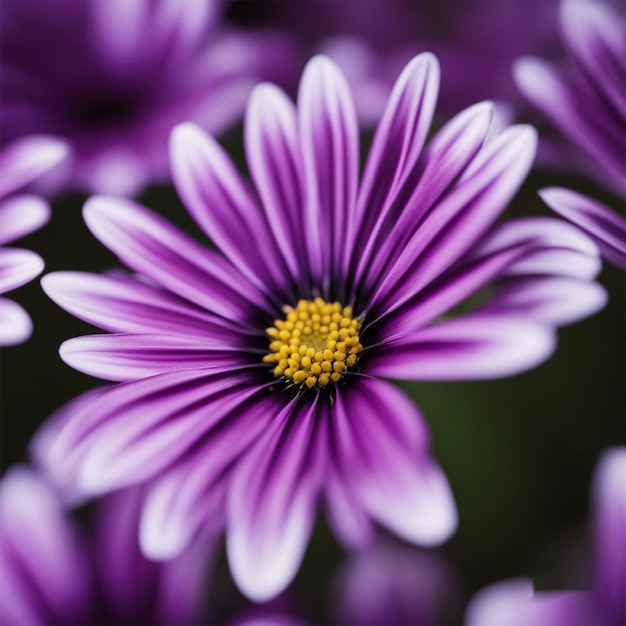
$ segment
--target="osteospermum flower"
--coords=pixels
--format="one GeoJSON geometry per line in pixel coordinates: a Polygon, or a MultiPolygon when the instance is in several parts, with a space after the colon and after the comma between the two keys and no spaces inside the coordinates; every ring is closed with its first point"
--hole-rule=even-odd
{"type": "MultiPolygon", "coordinates": [[[[42,257],[31,251],[15,248],[6,248],[5,245],[36,230],[45,224],[49,218],[49,207],[46,201],[31,193],[15,193],[58,165],[67,155],[67,147],[62,141],[46,137],[29,137],[14,142],[0,151],[0,295],[27,283],[40,274],[44,267],[42,257]]],[[[0,298],[0,346],[19,344],[29,338],[32,332],[32,321],[23,308],[12,300],[0,298]]]]}
{"type": "Polygon", "coordinates": [[[600,458],[595,474],[592,487],[594,554],[593,591],[546,591],[536,592],[531,581],[527,579],[516,579],[495,584],[481,591],[468,606],[466,617],[466,626],[498,626],[504,623],[514,626],[532,624],[536,626],[569,626],[574,623],[583,626],[619,626],[626,623],[626,447],[608,449],[600,458]]]}
{"type": "Polygon", "coordinates": [[[3,142],[26,134],[43,133],[65,137],[73,148],[73,164],[66,173],[66,183],[86,190],[133,194],[148,182],[167,180],[167,146],[170,129],[179,122],[191,119],[213,133],[221,132],[240,116],[252,84],[283,65],[284,45],[274,37],[238,32],[223,25],[219,17],[224,3],[220,0],[20,0],[0,3],[0,90],[3,96],[0,111],[0,134],[3,142]]]}
{"type": "Polygon", "coordinates": [[[626,270],[626,219],[605,205],[584,195],[565,188],[548,188],[540,191],[541,197],[551,208],[586,232],[598,245],[603,256],[617,267],[626,270]]]}
{"type": "Polygon", "coordinates": [[[626,42],[623,35],[625,26],[623,15],[608,3],[579,0],[563,0],[561,4],[560,21],[563,42],[570,60],[569,66],[561,68],[535,57],[522,58],[515,63],[514,72],[518,86],[524,95],[567,140],[568,145],[557,149],[560,164],[571,163],[623,197],[626,193],[626,171],[624,167],[624,156],[626,150],[626,42]],[[576,150],[572,159],[572,145],[576,150]]]}
{"type": "Polygon", "coordinates": [[[337,536],[347,545],[363,545],[372,539],[372,522],[378,522],[409,541],[429,546],[446,540],[456,528],[456,511],[448,482],[431,455],[427,428],[415,405],[385,377],[419,380],[475,379],[508,376],[539,364],[553,351],[555,325],[580,318],[604,305],[604,291],[591,281],[600,268],[597,247],[573,226],[552,219],[522,220],[491,228],[532,166],[536,133],[529,127],[512,127],[487,140],[491,114],[489,103],[470,108],[449,122],[424,149],[437,96],[438,64],[431,54],[413,59],[398,80],[381,120],[359,185],[359,131],[350,92],[335,65],[323,56],[310,61],[302,77],[297,108],[274,85],[260,85],[252,94],[245,119],[245,148],[256,196],[217,143],[191,123],[179,126],[173,133],[171,149],[175,185],[193,217],[220,250],[203,247],[148,210],[128,200],[102,196],[88,201],[84,215],[90,230],[137,274],[52,273],[43,279],[44,289],[61,307],[111,333],[73,339],[60,348],[63,359],[78,370],[122,384],[93,392],[92,400],[67,407],[49,421],[33,442],[33,453],[50,477],[70,496],[77,499],[154,478],[140,527],[143,548],[152,558],[167,558],[179,552],[205,523],[226,523],[228,559],[237,584],[253,600],[268,599],[286,586],[299,567],[321,500],[337,536]],[[494,295],[481,307],[461,317],[441,317],[486,284],[494,295]]]}
{"type": "Polygon", "coordinates": [[[165,563],[150,562],[140,552],[137,537],[137,526],[142,496],[140,489],[112,495],[97,505],[95,520],[90,533],[82,532],[51,488],[35,473],[25,466],[16,466],[9,469],[0,484],[0,622],[5,626],[120,624],[165,625],[199,623],[209,544],[201,539],[175,560],[165,563]]]}

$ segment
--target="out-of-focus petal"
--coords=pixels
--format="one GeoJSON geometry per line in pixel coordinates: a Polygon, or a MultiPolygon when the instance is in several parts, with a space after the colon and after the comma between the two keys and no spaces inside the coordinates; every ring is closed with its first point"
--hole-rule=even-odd
{"type": "Polygon", "coordinates": [[[19,287],[29,282],[41,273],[44,267],[44,263],[40,256],[31,251],[15,248],[5,248],[0,250],[0,295],[19,287]]]}
{"type": "Polygon", "coordinates": [[[622,269],[626,269],[626,219],[601,203],[569,189],[552,187],[543,189],[538,193],[541,197],[551,208],[586,232],[598,245],[602,253],[609,261],[622,269]]]}
{"type": "Polygon", "coordinates": [[[606,450],[598,462],[593,481],[592,496],[594,535],[594,558],[594,590],[605,613],[604,619],[616,624],[624,621],[626,613],[626,447],[616,447],[606,450]]]}
{"type": "Polygon", "coordinates": [[[532,582],[527,579],[515,579],[492,585],[478,593],[469,604],[465,617],[465,626],[540,626],[585,626],[602,623],[597,621],[600,617],[595,610],[593,594],[585,592],[551,592],[535,593],[532,582]]]}
{"type": "Polygon", "coordinates": [[[50,209],[48,203],[43,199],[34,195],[24,194],[4,199],[0,204],[0,245],[4,245],[31,233],[44,225],[50,217],[50,209]]]}
{"type": "Polygon", "coordinates": [[[9,346],[19,344],[24,342],[31,336],[33,328],[32,320],[21,306],[14,301],[4,298],[0,298],[0,346],[9,346]]]}

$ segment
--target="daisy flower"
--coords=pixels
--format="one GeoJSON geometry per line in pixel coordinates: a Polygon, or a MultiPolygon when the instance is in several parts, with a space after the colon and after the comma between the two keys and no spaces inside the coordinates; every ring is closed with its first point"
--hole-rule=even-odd
{"type": "Polygon", "coordinates": [[[475,596],[468,607],[466,618],[466,626],[499,626],[503,624],[514,626],[532,624],[536,626],[567,626],[578,623],[582,626],[607,625],[623,625],[626,620],[626,447],[617,447],[605,451],[598,463],[592,485],[594,548],[594,585],[592,591],[548,591],[536,592],[531,581],[525,578],[501,582],[488,587],[475,596]]]}
{"type": "MultiPolygon", "coordinates": [[[[0,295],[12,290],[29,282],[41,273],[44,267],[42,258],[32,251],[4,247],[9,243],[38,229],[48,221],[50,212],[47,202],[41,198],[30,193],[16,193],[61,163],[67,154],[67,146],[62,142],[53,138],[32,136],[15,141],[0,151],[0,295]]],[[[12,300],[0,298],[0,346],[14,345],[26,341],[32,333],[32,321],[23,308],[12,300]]]]}
{"type": "Polygon", "coordinates": [[[217,142],[191,123],[175,128],[171,144],[173,178],[187,209],[220,251],[203,246],[139,204],[115,197],[94,197],[84,206],[87,225],[135,274],[52,273],[43,279],[44,289],[60,306],[109,333],[73,339],[61,346],[62,359],[78,370],[121,384],[94,391],[92,399],[63,409],[43,427],[33,444],[33,453],[50,477],[74,500],[153,479],[140,529],[143,550],[154,559],[177,555],[207,520],[224,520],[230,568],[238,585],[250,598],[263,601],[279,593],[298,571],[321,501],[337,537],[348,547],[368,544],[376,521],[412,543],[428,546],[446,541],[456,528],[457,514],[450,486],[431,454],[427,424],[409,398],[385,378],[420,380],[465,380],[509,376],[537,365],[554,351],[555,326],[586,316],[604,305],[605,291],[592,281],[600,267],[596,245],[574,227],[554,219],[522,220],[493,226],[531,167],[537,138],[532,127],[513,127],[489,138],[491,106],[479,103],[453,119],[425,146],[435,106],[439,73],[436,58],[426,53],[415,58],[400,75],[380,123],[359,184],[359,131],[351,95],[342,74],[328,58],[316,57],[306,66],[296,108],[280,89],[265,83],[254,90],[245,117],[245,149],[256,195],[217,142]],[[462,316],[449,316],[449,310],[489,284],[493,295],[481,306],[462,316]]]}
{"type": "Polygon", "coordinates": [[[73,148],[73,162],[66,172],[66,184],[93,192],[135,194],[148,183],[168,180],[167,149],[169,132],[176,123],[191,119],[213,133],[221,132],[240,117],[249,91],[256,82],[283,66],[284,45],[274,36],[238,32],[221,24],[222,0],[21,0],[0,3],[0,90],[3,98],[0,113],[0,134],[3,142],[34,132],[64,137],[73,148]]]}
{"type": "Polygon", "coordinates": [[[604,186],[623,197],[626,193],[626,171],[624,167],[624,156],[626,152],[626,41],[623,36],[625,25],[623,15],[608,3],[579,0],[562,0],[560,10],[560,24],[563,43],[570,60],[565,67],[556,66],[536,57],[521,58],[514,64],[514,75],[518,86],[522,93],[560,133],[566,140],[564,145],[555,147],[560,163],[572,164],[604,186]]]}
{"type": "Polygon", "coordinates": [[[137,525],[142,497],[141,490],[133,489],[110,496],[97,504],[91,533],[84,533],[68,513],[56,494],[42,478],[25,466],[13,466],[0,482],[0,622],[6,626],[98,624],[184,625],[199,623],[209,544],[199,540],[178,558],[166,563],[149,562],[140,552],[137,537],[137,525]]]}

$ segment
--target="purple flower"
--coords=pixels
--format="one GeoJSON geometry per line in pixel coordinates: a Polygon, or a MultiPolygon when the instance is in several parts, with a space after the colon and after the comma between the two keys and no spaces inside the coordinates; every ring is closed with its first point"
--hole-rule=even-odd
{"type": "Polygon", "coordinates": [[[88,190],[133,194],[149,182],[167,180],[167,147],[169,132],[177,122],[192,120],[214,133],[222,131],[239,117],[251,87],[262,76],[282,65],[283,45],[268,36],[230,31],[220,24],[221,0],[22,0],[0,3],[0,91],[2,95],[0,134],[3,142],[30,133],[44,133],[65,137],[73,147],[74,161],[66,183],[88,190]]]}
{"type": "Polygon", "coordinates": [[[548,188],[540,191],[540,196],[550,207],[562,216],[578,226],[592,238],[597,243],[603,256],[617,267],[626,270],[626,219],[615,212],[605,205],[572,190],[561,188],[548,188]]]}
{"type": "Polygon", "coordinates": [[[514,72],[518,86],[526,97],[565,137],[569,143],[558,152],[560,164],[570,163],[622,196],[626,195],[626,171],[623,164],[626,151],[626,41],[623,36],[625,25],[623,17],[608,4],[583,0],[564,0],[561,4],[560,21],[563,41],[571,62],[567,68],[556,67],[538,58],[524,58],[517,61],[514,72]],[[571,145],[577,149],[572,159],[571,145]]]}
{"type": "Polygon", "coordinates": [[[456,528],[456,510],[446,477],[432,458],[426,424],[410,400],[383,377],[423,380],[483,379],[513,375],[544,361],[554,350],[555,326],[586,316],[604,305],[605,291],[592,281],[600,267],[596,245],[574,227],[558,220],[530,219],[493,226],[531,167],[537,141],[532,127],[513,127],[489,138],[490,104],[478,104],[455,117],[425,146],[437,95],[439,65],[431,54],[414,59],[400,75],[378,129],[359,185],[359,128],[347,84],[333,63],[321,56],[312,60],[303,74],[297,108],[274,85],[260,85],[252,94],[245,118],[245,148],[256,196],[217,143],[190,123],[175,128],[171,146],[174,181],[192,216],[220,250],[203,247],[148,210],[128,200],[102,196],[88,201],[84,214],[90,230],[137,275],[59,272],[43,278],[44,289],[62,308],[110,333],[71,339],[60,348],[63,359],[78,370],[122,384],[93,392],[90,402],[78,402],[52,418],[35,439],[32,452],[51,477],[72,497],[83,497],[154,479],[141,522],[142,548],[154,559],[176,555],[206,521],[226,524],[228,558],[236,583],[252,599],[263,600],[281,592],[298,570],[321,500],[337,536],[349,547],[368,543],[376,521],[411,542],[430,546],[446,540],[456,528]],[[493,295],[486,304],[460,317],[441,317],[488,284],[493,295]]]}
{"type": "Polygon", "coordinates": [[[352,0],[344,2],[320,2],[316,0],[272,0],[268,2],[242,3],[264,8],[257,11],[260,19],[269,14],[270,20],[296,33],[308,56],[313,52],[323,53],[333,59],[345,74],[355,97],[356,106],[363,121],[375,124],[384,108],[389,90],[402,67],[417,53],[429,50],[435,53],[440,61],[445,79],[442,83],[438,109],[448,115],[485,98],[496,99],[516,107],[522,102],[510,71],[511,63],[521,55],[551,53],[558,41],[558,1],[550,0],[533,3],[530,11],[527,0],[509,0],[497,2],[474,0],[442,3],[435,0],[415,2],[400,0],[352,0]]]}
{"type": "MultiPolygon", "coordinates": [[[[14,194],[58,165],[66,156],[68,147],[62,142],[51,138],[31,136],[14,142],[0,151],[0,295],[27,283],[40,274],[44,267],[43,260],[35,253],[27,250],[3,247],[8,243],[28,234],[44,225],[49,220],[49,206],[43,199],[30,193],[14,194]]],[[[16,345],[23,342],[29,338],[32,332],[32,320],[19,304],[7,299],[0,297],[0,346],[16,345]]]]}
{"type": "Polygon", "coordinates": [[[519,579],[498,583],[480,592],[471,602],[466,613],[467,626],[573,626],[610,626],[626,624],[626,447],[608,449],[601,457],[593,479],[592,492],[594,543],[594,587],[592,591],[535,592],[531,580],[519,579]]]}
{"type": "Polygon", "coordinates": [[[199,541],[177,558],[167,563],[150,562],[140,553],[137,538],[137,525],[142,496],[139,490],[131,490],[111,496],[98,504],[96,521],[89,541],[65,510],[57,496],[41,478],[25,466],[16,466],[9,470],[0,484],[0,622],[5,626],[124,624],[173,624],[188,625],[199,621],[208,545],[199,541]]]}

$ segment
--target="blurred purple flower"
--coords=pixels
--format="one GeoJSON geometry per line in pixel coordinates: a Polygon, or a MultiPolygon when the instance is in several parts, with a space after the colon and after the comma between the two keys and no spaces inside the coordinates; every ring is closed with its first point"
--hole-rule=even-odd
{"type": "Polygon", "coordinates": [[[140,553],[137,537],[138,515],[142,498],[140,490],[130,490],[109,497],[98,504],[96,522],[89,541],[67,513],[58,497],[42,479],[25,466],[15,466],[9,470],[0,484],[0,622],[5,626],[71,625],[82,626],[101,624],[111,625],[189,625],[199,622],[209,545],[199,541],[178,558],[166,563],[150,562],[140,553]]]}
{"type": "Polygon", "coordinates": [[[373,547],[346,560],[334,581],[337,623],[346,626],[377,626],[387,624],[398,626],[430,626],[434,624],[454,623],[453,613],[460,600],[460,592],[457,574],[441,556],[435,553],[381,541],[373,547]]]}
{"type": "Polygon", "coordinates": [[[517,61],[514,73],[518,86],[526,97],[567,140],[567,144],[553,146],[560,165],[567,164],[575,167],[622,196],[626,196],[626,169],[623,164],[626,153],[626,40],[624,36],[625,24],[623,15],[607,3],[584,0],[563,0],[560,9],[560,21],[563,43],[569,55],[568,67],[557,67],[539,58],[523,58],[517,61]],[[572,144],[576,150],[572,153],[572,144]]]}
{"type": "Polygon", "coordinates": [[[441,63],[443,79],[439,101],[440,110],[448,116],[482,99],[493,99],[517,106],[521,101],[511,73],[511,63],[520,56],[530,54],[549,54],[558,43],[558,0],[545,0],[538,2],[519,0],[443,2],[438,0],[354,0],[335,2],[321,2],[317,0],[272,0],[268,2],[245,3],[257,10],[256,18],[261,20],[268,14],[270,20],[297,34],[306,58],[314,52],[322,53],[333,59],[344,73],[353,92],[361,121],[374,125],[384,109],[388,92],[400,70],[416,54],[427,50],[435,53],[441,63]]]}
{"type": "Polygon", "coordinates": [[[78,370],[123,384],[94,392],[89,401],[71,405],[52,418],[35,439],[32,452],[51,477],[72,497],[86,497],[157,477],[142,516],[141,546],[153,558],[168,558],[180,552],[202,524],[226,519],[228,556],[235,580],[248,597],[262,601],[280,592],[297,572],[313,526],[318,502],[323,497],[333,529],[345,545],[363,545],[371,540],[374,520],[409,541],[430,546],[446,540],[456,528],[456,510],[446,477],[432,458],[426,423],[409,399],[380,376],[418,380],[465,380],[510,376],[542,363],[554,350],[555,326],[586,316],[604,306],[605,292],[592,281],[601,266],[595,244],[575,228],[558,220],[532,219],[493,225],[530,170],[535,150],[535,131],[528,126],[512,127],[489,138],[491,110],[486,102],[466,110],[445,125],[426,147],[438,89],[438,63],[429,53],[415,58],[404,70],[392,92],[359,183],[359,132],[350,92],[338,68],[323,56],[311,60],[302,77],[297,110],[280,89],[266,83],[252,93],[245,119],[245,148],[257,198],[217,142],[189,123],[177,127],[171,140],[174,181],[189,212],[221,252],[203,247],[148,210],[126,199],[95,197],[85,206],[85,219],[92,232],[138,275],[59,272],[43,278],[44,289],[62,308],[110,333],[71,339],[60,348],[63,359],[78,370]],[[441,317],[487,285],[493,295],[487,303],[460,317],[441,317]]]}
{"type": "Polygon", "coordinates": [[[569,591],[535,592],[531,580],[519,579],[497,583],[480,592],[471,602],[466,613],[466,626],[594,626],[614,626],[626,624],[626,447],[608,449],[601,457],[593,480],[592,495],[594,538],[594,591],[569,591]]]}
{"type": "MultiPolygon", "coordinates": [[[[45,200],[30,193],[14,194],[60,164],[67,154],[67,147],[63,142],[45,137],[31,136],[14,142],[0,151],[0,295],[27,283],[40,274],[44,267],[43,260],[35,253],[27,250],[3,247],[8,243],[28,234],[44,225],[49,220],[49,206],[45,200]]],[[[32,320],[19,304],[0,297],[0,346],[16,345],[23,342],[29,338],[32,332],[32,320]]]]}
{"type": "Polygon", "coordinates": [[[617,267],[626,270],[626,219],[615,212],[605,205],[572,190],[561,188],[548,188],[540,191],[540,196],[549,206],[563,217],[575,224],[590,236],[597,243],[603,256],[617,267]]]}
{"type": "Polygon", "coordinates": [[[131,195],[148,183],[168,179],[167,150],[169,132],[176,123],[192,120],[213,133],[220,132],[239,118],[252,85],[283,65],[284,45],[273,36],[234,32],[219,24],[222,0],[10,0],[0,2],[0,134],[3,142],[31,133],[53,134],[68,139],[74,151],[73,167],[67,173],[67,184],[94,192],[105,191],[131,195]]]}

